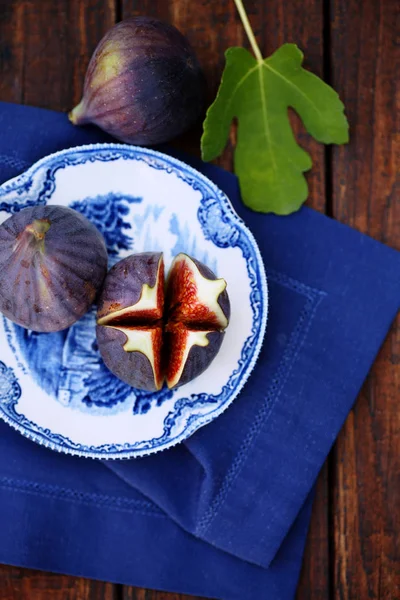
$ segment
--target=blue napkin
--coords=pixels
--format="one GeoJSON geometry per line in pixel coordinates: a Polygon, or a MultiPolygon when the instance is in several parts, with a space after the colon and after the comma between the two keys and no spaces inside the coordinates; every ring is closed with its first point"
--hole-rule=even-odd
{"type": "MultiPolygon", "coordinates": [[[[182,444],[158,455],[126,462],[95,462],[54,454],[22,438],[1,422],[0,428],[0,561],[108,580],[231,600],[261,598],[288,600],[294,596],[311,506],[310,492],[324,460],[360,388],[400,304],[400,253],[306,208],[286,218],[254,214],[241,204],[235,177],[215,167],[185,156],[187,160],[221,186],[257,238],[267,270],[271,301],[267,333],[260,359],[242,394],[223,415],[182,444]]],[[[0,182],[9,179],[46,154],[71,146],[110,140],[107,135],[93,128],[77,129],[68,123],[65,115],[32,108],[0,103],[0,182]]]]}

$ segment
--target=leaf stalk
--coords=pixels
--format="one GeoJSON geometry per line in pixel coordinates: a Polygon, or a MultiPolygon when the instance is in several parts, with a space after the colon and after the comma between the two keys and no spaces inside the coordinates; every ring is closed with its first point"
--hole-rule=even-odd
{"type": "Polygon", "coordinates": [[[256,58],[259,62],[263,62],[263,57],[255,37],[245,9],[242,0],[234,0],[236,7],[242,22],[244,28],[252,48],[254,54],[256,58]]]}

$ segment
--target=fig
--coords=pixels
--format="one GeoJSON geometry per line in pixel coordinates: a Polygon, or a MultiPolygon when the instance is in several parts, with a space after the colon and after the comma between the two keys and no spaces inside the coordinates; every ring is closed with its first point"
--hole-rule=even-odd
{"type": "Polygon", "coordinates": [[[186,384],[205,371],[219,352],[230,316],[230,307],[225,280],[217,278],[208,267],[184,254],[180,254],[174,259],[167,282],[164,302],[164,264],[162,253],[143,253],[127,257],[115,265],[107,275],[98,306],[97,339],[100,352],[107,367],[119,378],[133,387],[152,391],[161,389],[165,381],[169,389],[186,384]]]}
{"type": "Polygon", "coordinates": [[[168,357],[165,376],[167,385],[169,389],[188,383],[205,371],[214,359],[219,351],[223,340],[224,333],[220,331],[195,329],[190,328],[181,323],[177,323],[166,327],[166,353],[168,357]]]}
{"type": "Polygon", "coordinates": [[[107,275],[106,283],[99,300],[97,317],[99,325],[122,323],[134,324],[142,322],[146,323],[161,320],[163,316],[164,304],[164,264],[162,254],[148,252],[132,255],[123,259],[114,265],[107,275]]]}
{"type": "Polygon", "coordinates": [[[218,329],[223,329],[227,327],[230,315],[230,305],[228,295],[226,291],[226,280],[218,279],[212,271],[205,265],[181,252],[174,260],[170,270],[168,281],[168,296],[169,320],[191,324],[201,324],[218,329]]]}
{"type": "Polygon", "coordinates": [[[161,326],[140,326],[130,327],[121,325],[111,326],[97,326],[97,340],[100,351],[105,364],[111,372],[124,382],[133,387],[150,391],[155,391],[161,389],[163,382],[163,377],[161,365],[161,357],[163,334],[161,326]]]}
{"type": "Polygon", "coordinates": [[[0,312],[17,324],[37,332],[53,332],[66,329],[77,321],[89,310],[106,276],[108,257],[105,243],[101,234],[92,223],[79,213],[67,207],[47,205],[41,205],[24,209],[7,219],[0,227],[0,312]]]}
{"type": "Polygon", "coordinates": [[[186,131],[199,119],[205,104],[205,80],[197,59],[187,39],[173,26],[153,18],[135,17],[117,23],[100,41],[90,61],[85,78],[82,100],[68,115],[74,125],[94,124],[121,141],[141,145],[151,145],[166,142],[186,131]]]}

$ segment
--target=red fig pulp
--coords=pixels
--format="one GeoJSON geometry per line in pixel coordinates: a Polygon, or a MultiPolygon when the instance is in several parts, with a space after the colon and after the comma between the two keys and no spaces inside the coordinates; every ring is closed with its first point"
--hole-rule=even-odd
{"type": "Polygon", "coordinates": [[[215,329],[225,329],[229,323],[230,309],[225,280],[217,278],[207,266],[181,252],[174,260],[168,278],[168,294],[169,320],[191,324],[203,324],[215,329]]]}
{"type": "Polygon", "coordinates": [[[198,120],[204,107],[205,89],[205,80],[196,57],[186,38],[175,27],[152,18],[136,17],[119,22],[101,40],[92,57],[85,78],[83,98],[68,116],[75,125],[93,123],[121,141],[142,145],[157,144],[168,141],[184,132],[198,120]]]}
{"type": "Polygon", "coordinates": [[[178,255],[174,261],[167,281],[166,302],[164,306],[164,268],[162,255],[158,253],[144,253],[131,256],[117,263],[108,274],[99,303],[97,333],[98,345],[106,365],[116,376],[132,386],[150,391],[160,389],[165,381],[169,389],[189,382],[206,370],[217,354],[223,341],[224,331],[229,322],[230,309],[225,280],[217,278],[206,266],[184,254],[178,255]]]}
{"type": "Polygon", "coordinates": [[[66,329],[83,316],[89,309],[94,300],[107,272],[107,252],[104,240],[99,231],[81,214],[69,208],[49,205],[27,208],[12,216],[0,226],[0,312],[19,325],[37,332],[52,332],[66,329]]]}

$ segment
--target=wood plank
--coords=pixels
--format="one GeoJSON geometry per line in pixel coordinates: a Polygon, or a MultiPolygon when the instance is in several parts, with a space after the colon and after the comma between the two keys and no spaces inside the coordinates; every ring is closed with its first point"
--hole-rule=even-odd
{"type": "Polygon", "coordinates": [[[203,600],[198,597],[179,594],[148,590],[129,587],[124,587],[123,595],[122,600],[203,600]]]}
{"type": "Polygon", "coordinates": [[[91,55],[101,37],[114,24],[116,13],[114,0],[34,0],[8,0],[2,8],[0,24],[0,99],[66,111],[79,101],[82,91],[84,74],[91,55]]]}
{"type": "MultiPolygon", "coordinates": [[[[398,181],[400,145],[396,117],[399,113],[400,94],[398,80],[400,55],[396,41],[396,21],[399,6],[396,0],[334,0],[332,5],[333,15],[332,48],[333,82],[346,105],[351,127],[351,143],[346,147],[335,149],[333,159],[333,211],[338,219],[396,248],[400,248],[400,210],[398,181]]],[[[364,387],[354,410],[349,417],[336,445],[336,483],[334,493],[335,542],[335,598],[342,600],[361,598],[392,600],[400,597],[400,510],[400,412],[398,406],[400,394],[400,324],[398,319],[364,387]]]]}
{"type": "Polygon", "coordinates": [[[22,102],[23,63],[23,54],[24,50],[23,37],[23,9],[22,4],[8,2],[1,6],[0,33],[0,99],[4,101],[15,102],[22,102]]]}
{"type": "Polygon", "coordinates": [[[124,19],[132,17],[143,16],[156,18],[170,22],[172,20],[171,16],[172,12],[171,7],[172,3],[161,0],[122,0],[121,5],[121,18],[124,19]]]}
{"type": "Polygon", "coordinates": [[[81,578],[75,578],[14,567],[8,567],[0,565],[0,588],[1,600],[112,600],[118,600],[118,587],[111,584],[88,580],[81,578]]]}
{"type": "Polygon", "coordinates": [[[328,463],[326,463],[323,468],[318,480],[313,510],[298,588],[296,600],[329,600],[330,578],[329,547],[329,499],[328,486],[329,482],[328,473],[328,463]]]}

